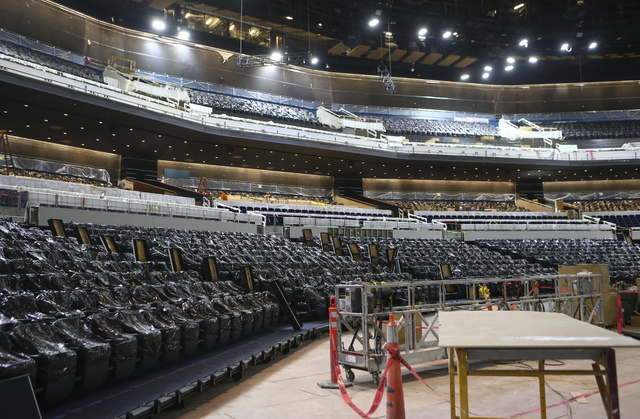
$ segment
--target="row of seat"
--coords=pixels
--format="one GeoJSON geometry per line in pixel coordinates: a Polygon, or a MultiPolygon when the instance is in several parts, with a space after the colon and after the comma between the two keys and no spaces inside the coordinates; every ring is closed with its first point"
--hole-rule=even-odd
{"type": "Polygon", "coordinates": [[[395,117],[384,117],[380,118],[388,134],[411,135],[451,136],[470,137],[479,137],[484,136],[501,137],[497,127],[487,123],[479,123],[456,121],[433,120],[395,117]]]}
{"type": "Polygon", "coordinates": [[[640,138],[640,120],[634,119],[628,120],[594,121],[569,121],[565,122],[561,121],[550,123],[539,124],[545,127],[558,129],[562,131],[565,140],[601,139],[624,138],[640,138]]]}
{"type": "Polygon", "coordinates": [[[453,201],[439,201],[417,200],[390,200],[388,201],[404,209],[410,211],[489,211],[512,212],[523,212],[528,210],[516,205],[512,202],[484,201],[463,201],[459,202],[453,201]]]}
{"type": "Polygon", "coordinates": [[[636,199],[633,200],[627,199],[625,200],[602,200],[580,201],[569,201],[570,204],[577,207],[584,212],[596,212],[619,211],[640,211],[640,200],[636,199]]]}
{"type": "Polygon", "coordinates": [[[51,68],[67,74],[69,74],[96,82],[102,83],[103,81],[101,73],[87,67],[39,52],[7,42],[0,41],[0,53],[36,64],[51,68]]]}
{"type": "Polygon", "coordinates": [[[289,106],[236,97],[215,93],[196,90],[188,90],[190,101],[196,104],[209,107],[216,111],[224,111],[252,116],[264,117],[316,126],[320,125],[318,118],[310,111],[305,109],[289,106]]]}

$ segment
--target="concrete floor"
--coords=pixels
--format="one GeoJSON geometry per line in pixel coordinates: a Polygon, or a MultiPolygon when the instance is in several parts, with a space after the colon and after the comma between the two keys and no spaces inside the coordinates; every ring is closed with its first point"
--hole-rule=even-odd
{"type": "MultiPolygon", "coordinates": [[[[359,417],[342,399],[339,390],[319,389],[317,382],[329,379],[329,339],[323,337],[294,351],[285,358],[250,369],[251,374],[238,383],[226,383],[190,399],[184,409],[163,413],[162,418],[188,419],[205,418],[245,419],[262,418],[355,418],[359,417]]],[[[474,415],[508,417],[539,417],[537,383],[536,379],[502,377],[469,377],[470,410],[474,415]]],[[[450,418],[447,362],[443,360],[417,366],[416,371],[432,387],[433,392],[403,368],[406,418],[450,418]]],[[[594,377],[547,377],[547,383],[569,400],[572,416],[562,398],[547,386],[548,418],[600,419],[606,417],[594,377]],[[575,396],[586,395],[582,399],[575,396]]],[[[640,418],[640,348],[617,350],[619,392],[622,418],[640,418]]],[[[369,411],[376,389],[369,373],[356,371],[355,385],[347,390],[354,403],[365,412],[369,411]]],[[[567,367],[591,369],[588,361],[565,361],[567,367]]],[[[387,412],[384,399],[372,418],[384,418],[387,412]]],[[[482,368],[506,368],[506,365],[484,364],[482,368]]],[[[528,368],[525,364],[509,364],[508,368],[528,368]]]]}

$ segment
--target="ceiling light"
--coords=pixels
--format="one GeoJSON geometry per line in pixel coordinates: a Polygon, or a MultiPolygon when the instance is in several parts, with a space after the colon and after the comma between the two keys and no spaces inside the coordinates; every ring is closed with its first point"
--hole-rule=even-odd
{"type": "Polygon", "coordinates": [[[527,39],[523,39],[519,42],[519,46],[523,46],[521,47],[527,48],[528,46],[528,41],[527,39]]]}
{"type": "Polygon", "coordinates": [[[318,61],[319,61],[317,57],[312,57],[311,60],[311,64],[315,64],[314,65],[318,63],[318,61]]]}
{"type": "Polygon", "coordinates": [[[418,31],[418,35],[420,36],[424,36],[426,35],[428,31],[427,28],[422,28],[418,31]]]}
{"type": "Polygon", "coordinates": [[[536,63],[538,61],[537,57],[530,57],[529,60],[530,63],[536,63]]]}
{"type": "Polygon", "coordinates": [[[188,31],[184,30],[179,30],[178,35],[177,35],[179,39],[184,40],[188,40],[190,35],[188,31]]]}
{"type": "Polygon", "coordinates": [[[591,49],[595,49],[597,47],[597,43],[596,42],[592,42],[590,43],[588,48],[591,49]]]}
{"type": "Polygon", "coordinates": [[[161,31],[165,29],[166,27],[166,23],[161,20],[157,19],[152,22],[152,27],[157,30],[161,31]]]}
{"type": "Polygon", "coordinates": [[[568,43],[563,43],[560,49],[563,51],[570,52],[572,49],[568,43]]]}
{"type": "Polygon", "coordinates": [[[469,79],[469,74],[464,74],[461,76],[461,80],[465,80],[469,79]]]}
{"type": "Polygon", "coordinates": [[[282,54],[276,51],[277,52],[272,53],[271,58],[271,59],[275,61],[279,61],[283,59],[282,54]]]}
{"type": "Polygon", "coordinates": [[[386,33],[385,31],[385,35],[387,38],[391,38],[393,36],[392,32],[388,31],[386,33]]]}
{"type": "Polygon", "coordinates": [[[514,66],[513,65],[509,65],[505,67],[505,71],[510,71],[514,69],[514,66]]]}
{"type": "MultiPolygon", "coordinates": [[[[229,30],[233,30],[235,29],[235,25],[233,23],[229,25],[229,30]]],[[[209,24],[209,21],[207,21],[207,24],[209,24]]]]}
{"type": "Polygon", "coordinates": [[[191,13],[189,11],[187,14],[186,12],[185,18],[187,18],[191,17],[191,13]]]}
{"type": "Polygon", "coordinates": [[[291,20],[289,21],[293,20],[293,17],[291,16],[286,16],[284,18],[287,20],[291,20]]]}
{"type": "Polygon", "coordinates": [[[511,64],[515,63],[515,58],[513,57],[508,57],[506,61],[511,64]]]}
{"type": "Polygon", "coordinates": [[[521,3],[513,7],[513,10],[518,10],[524,7],[525,5],[525,3],[521,3]]]}
{"type": "Polygon", "coordinates": [[[486,73],[483,73],[482,77],[483,79],[487,79],[490,75],[488,72],[484,72],[486,73]]]}
{"type": "Polygon", "coordinates": [[[484,69],[487,73],[488,72],[492,71],[492,67],[487,65],[487,66],[484,67],[484,69]]]}
{"type": "Polygon", "coordinates": [[[446,39],[450,37],[451,37],[452,33],[449,31],[447,31],[442,34],[442,37],[446,39]]]}
{"type": "Polygon", "coordinates": [[[374,26],[378,25],[379,21],[380,20],[376,18],[372,18],[369,22],[370,23],[368,23],[370,27],[374,27],[374,26]]]}
{"type": "MultiPolygon", "coordinates": [[[[209,25],[213,22],[213,18],[209,18],[205,21],[205,25],[209,25]]],[[[230,29],[233,29],[233,23],[230,27],[230,29]]]]}

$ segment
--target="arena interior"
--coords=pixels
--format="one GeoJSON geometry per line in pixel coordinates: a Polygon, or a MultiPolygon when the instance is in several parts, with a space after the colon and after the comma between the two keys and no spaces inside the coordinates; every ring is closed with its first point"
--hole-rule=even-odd
{"type": "MultiPolygon", "coordinates": [[[[270,1],[254,0],[3,0],[0,6],[0,250],[0,397],[4,418],[37,418],[358,417],[336,390],[317,386],[330,378],[329,310],[335,302],[339,316],[335,357],[355,404],[366,412],[388,364],[389,312],[399,318],[400,351],[430,388],[404,370],[406,418],[540,415],[571,418],[636,417],[640,414],[640,350],[640,310],[637,293],[640,274],[640,33],[637,29],[640,7],[635,1],[457,0],[270,1]],[[453,353],[439,345],[441,314],[493,315],[567,315],[619,338],[618,362],[593,358],[597,381],[585,373],[574,381],[541,375],[539,389],[548,399],[522,390],[531,380],[478,377],[469,391],[473,408],[457,409],[450,392],[467,397],[466,384],[449,382],[453,353]]],[[[475,364],[479,371],[541,366],[546,358],[495,360],[487,355],[475,364]]],[[[575,368],[577,356],[590,350],[580,346],[565,363],[575,368]]],[[[485,334],[489,340],[501,334],[497,326],[485,334]]],[[[457,351],[455,373],[461,375],[461,355],[457,351]]]]}

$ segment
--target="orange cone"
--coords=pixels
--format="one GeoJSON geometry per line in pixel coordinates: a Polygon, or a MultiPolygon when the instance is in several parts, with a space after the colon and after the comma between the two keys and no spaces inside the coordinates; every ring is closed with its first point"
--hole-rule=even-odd
{"type": "MultiPolygon", "coordinates": [[[[330,365],[331,379],[323,381],[317,383],[319,387],[329,389],[339,389],[339,385],[337,377],[338,371],[335,370],[334,365],[334,357],[337,357],[337,349],[338,345],[337,340],[337,329],[338,325],[337,312],[335,297],[331,297],[330,301],[329,314],[330,320],[329,324],[330,342],[330,365]]],[[[344,387],[351,387],[353,383],[348,382],[344,383],[344,387]]]]}
{"type": "Polygon", "coordinates": [[[399,354],[398,334],[396,325],[393,314],[390,314],[387,329],[387,349],[390,354],[388,363],[390,363],[387,375],[386,389],[387,397],[387,406],[386,419],[405,419],[405,412],[403,391],[402,376],[400,362],[397,358],[399,354]]]}

